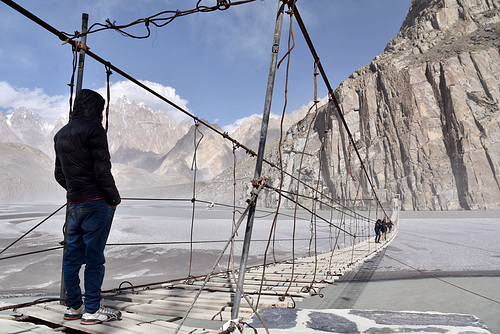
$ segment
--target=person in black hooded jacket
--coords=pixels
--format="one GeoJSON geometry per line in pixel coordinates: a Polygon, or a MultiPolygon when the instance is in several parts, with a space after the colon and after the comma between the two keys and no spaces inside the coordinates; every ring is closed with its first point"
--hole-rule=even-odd
{"type": "Polygon", "coordinates": [[[106,133],[102,125],[103,111],[105,102],[101,95],[91,90],[83,89],[77,93],[74,104],[72,117],[68,123],[55,134],[54,143],[56,155],[54,176],[56,180],[67,191],[68,211],[68,219],[66,249],[63,265],[67,309],[63,319],[70,320],[81,319],[81,324],[94,324],[121,318],[120,312],[101,307],[101,288],[104,277],[104,249],[110,230],[116,207],[121,201],[111,170],[110,156],[106,133]],[[85,296],[83,301],[79,275],[80,269],[85,262],[84,280],[85,296]]]}

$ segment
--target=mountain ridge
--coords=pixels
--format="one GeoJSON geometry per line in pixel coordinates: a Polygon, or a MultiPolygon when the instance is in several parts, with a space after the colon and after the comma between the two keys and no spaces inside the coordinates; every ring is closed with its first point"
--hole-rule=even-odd
{"type": "MultiPolygon", "coordinates": [[[[196,129],[200,146],[196,158],[196,176],[198,181],[207,181],[222,172],[234,160],[231,144],[202,125],[197,125],[187,119],[178,123],[162,110],[154,111],[146,105],[129,100],[126,96],[121,96],[115,104],[110,104],[108,139],[113,166],[112,170],[120,190],[143,189],[149,187],[168,187],[191,183],[194,179],[194,137],[196,129]]],[[[7,116],[0,111],[0,142],[21,144],[37,150],[36,156],[44,154],[43,160],[54,161],[53,138],[56,132],[68,122],[68,115],[62,115],[51,124],[47,124],[39,115],[32,113],[27,107],[18,107],[13,113],[7,116]]],[[[243,120],[241,125],[233,133],[241,144],[252,147],[256,128],[260,130],[261,117],[256,116],[243,120]]],[[[285,122],[288,126],[305,113],[307,105],[285,117],[285,122]]],[[[278,137],[279,120],[271,119],[269,138],[278,137]]],[[[43,168],[46,176],[53,173],[53,163],[42,165],[32,164],[32,168],[43,168]]],[[[14,200],[24,198],[26,194],[9,192],[7,196],[2,197],[2,201],[14,200]]],[[[9,177],[13,182],[24,179],[30,180],[24,169],[20,169],[15,178],[9,177]]],[[[50,184],[47,189],[53,189],[55,182],[52,177],[42,177],[42,181],[50,184]]],[[[24,187],[16,187],[23,193],[37,192],[28,185],[24,187]]],[[[1,170],[5,175],[15,173],[17,169],[1,170]]],[[[15,151],[6,149],[2,154],[15,155],[15,151]]],[[[54,198],[49,194],[39,194],[39,198],[54,198]]],[[[5,159],[16,159],[7,155],[5,159]]],[[[223,132],[215,123],[213,126],[223,132]]],[[[60,193],[56,192],[58,198],[60,193]]],[[[241,154],[236,158],[241,158],[241,154]]]]}

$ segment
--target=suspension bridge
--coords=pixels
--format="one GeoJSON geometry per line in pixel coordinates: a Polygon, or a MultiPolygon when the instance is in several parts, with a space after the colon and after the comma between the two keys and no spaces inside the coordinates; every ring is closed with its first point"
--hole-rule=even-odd
{"type": "MultiPolygon", "coordinates": [[[[202,275],[192,275],[192,262],[186,265],[188,272],[184,278],[138,285],[125,281],[114,289],[103,291],[103,302],[105,306],[122,311],[122,319],[93,326],[85,326],[76,321],[63,320],[64,307],[64,288],[61,283],[61,294],[59,298],[45,298],[21,304],[0,304],[0,309],[14,309],[25,317],[39,320],[53,328],[68,329],[90,333],[221,333],[242,332],[247,323],[260,324],[261,331],[270,332],[260,314],[262,310],[274,309],[293,310],[297,303],[306,298],[321,298],[323,289],[333,284],[336,279],[375,256],[389,244],[398,233],[399,201],[395,193],[393,203],[382,203],[351,133],[294,0],[278,0],[275,34],[270,54],[271,59],[259,146],[256,152],[210,124],[180,107],[129,74],[89,50],[86,44],[86,36],[107,29],[113,29],[128,37],[149,38],[151,24],[161,27],[185,15],[230,9],[256,0],[237,1],[219,0],[215,6],[204,6],[200,0],[194,9],[187,11],[167,11],[120,26],[108,21],[72,34],[63,33],[10,0],[1,1],[51,33],[72,47],[73,67],[70,84],[70,102],[73,96],[75,72],[78,67],[76,91],[81,87],[80,73],[83,69],[83,54],[105,65],[108,82],[108,105],[106,116],[109,112],[109,77],[112,72],[117,73],[190,117],[196,127],[202,125],[231,142],[235,151],[242,150],[255,164],[254,176],[246,182],[251,185],[245,207],[237,208],[236,203],[216,203],[232,210],[231,231],[211,269],[202,275]],[[306,129],[306,139],[302,148],[298,150],[299,162],[292,172],[284,165],[282,157],[283,128],[279,142],[277,161],[265,156],[267,128],[278,60],[282,26],[285,13],[290,19],[289,42],[280,62],[288,60],[293,48],[293,21],[297,24],[308,45],[314,64],[314,103],[301,123],[306,129]],[[257,264],[248,262],[252,250],[252,234],[257,213],[264,209],[258,206],[259,195],[267,191],[274,200],[265,224],[270,236],[257,264]],[[324,169],[335,169],[327,151],[332,144],[334,134],[343,146],[338,148],[339,162],[347,172],[341,175],[346,178],[340,191],[344,197],[334,196],[333,191],[326,186],[329,180],[324,179],[324,169]],[[312,128],[319,115],[325,117],[324,127],[321,148],[312,155],[316,159],[315,170],[309,169],[303,165],[304,156],[312,156],[307,151],[312,128]],[[373,227],[376,220],[384,217],[391,220],[395,227],[380,244],[375,242],[373,227]],[[318,75],[328,90],[328,106],[320,110],[317,93],[318,75]],[[276,236],[284,207],[294,212],[288,218],[290,228],[280,236],[276,236]],[[246,225],[239,258],[235,253],[234,243],[246,220],[246,225]],[[137,24],[143,24],[147,32],[141,36],[134,36],[126,29],[137,24]],[[309,234],[305,246],[297,241],[297,230],[305,230],[309,234]],[[288,247],[288,255],[276,259],[273,253],[280,244],[280,251],[288,247]],[[219,270],[224,255],[231,262],[226,270],[219,270]],[[294,184],[294,192],[284,191],[283,184],[294,184]],[[335,119],[336,128],[328,128],[335,119]],[[290,241],[284,246],[283,241],[286,237],[290,241]],[[269,174],[263,175],[263,165],[269,174]],[[299,219],[299,212],[307,218],[299,219]],[[386,212],[391,207],[391,216],[386,212]]],[[[198,198],[196,190],[196,158],[200,132],[195,130],[193,161],[193,191],[191,201],[193,208],[191,232],[194,228],[195,206],[208,201],[198,198]]],[[[1,251],[1,260],[37,255],[37,251],[20,254],[4,253],[52,216],[51,214],[1,251]]],[[[6,325],[12,332],[26,329],[27,324],[13,322],[6,325]]],[[[63,250],[65,246],[51,244],[39,252],[63,250]]],[[[196,242],[192,233],[188,242],[191,252],[196,242]]],[[[32,331],[43,332],[40,327],[29,327],[32,331]]],[[[233,169],[238,169],[238,162],[235,158],[233,169]]]]}

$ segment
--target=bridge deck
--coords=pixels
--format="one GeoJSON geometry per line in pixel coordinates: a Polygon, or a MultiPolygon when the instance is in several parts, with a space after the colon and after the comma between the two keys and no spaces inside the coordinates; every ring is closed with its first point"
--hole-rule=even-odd
{"type": "MultiPolygon", "coordinates": [[[[18,309],[23,315],[42,320],[56,327],[65,327],[88,333],[157,333],[174,332],[178,325],[178,321],[183,318],[203,284],[203,280],[195,281],[180,280],[137,291],[131,290],[103,294],[104,305],[122,311],[122,320],[91,326],[81,325],[79,321],[71,321],[63,320],[64,306],[55,301],[18,309]]],[[[297,259],[294,264],[287,262],[267,266],[263,276],[263,267],[249,269],[246,274],[243,288],[246,295],[252,303],[258,302],[258,309],[269,308],[293,308],[296,302],[313,295],[321,295],[321,290],[340,276],[378,253],[397,235],[397,229],[388,235],[388,241],[377,244],[372,240],[367,240],[348,248],[307,258],[297,259]]],[[[231,319],[231,308],[236,286],[232,277],[219,274],[211,277],[201,292],[179,333],[217,333],[221,325],[231,319]]],[[[238,316],[245,321],[249,320],[254,313],[243,298],[238,316]]]]}

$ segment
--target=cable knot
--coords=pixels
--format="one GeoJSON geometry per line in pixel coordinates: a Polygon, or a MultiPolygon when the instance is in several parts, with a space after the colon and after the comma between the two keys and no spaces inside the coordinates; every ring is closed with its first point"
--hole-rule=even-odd
{"type": "Polygon", "coordinates": [[[197,280],[194,276],[190,275],[189,278],[188,276],[184,282],[184,284],[190,285],[194,285],[194,284],[197,280]]]}
{"type": "Polygon", "coordinates": [[[220,10],[226,10],[230,7],[231,3],[231,1],[229,0],[217,0],[217,9],[220,10]]]}
{"type": "Polygon", "coordinates": [[[301,288],[301,292],[308,293],[311,291],[311,287],[309,286],[305,286],[301,288]]]}
{"type": "Polygon", "coordinates": [[[139,292],[135,292],[134,285],[129,281],[124,281],[122,282],[121,282],[117,290],[118,293],[122,293],[122,285],[125,284],[129,284],[132,290],[132,293],[136,294],[139,292]]]}
{"type": "Polygon", "coordinates": [[[111,68],[111,64],[110,62],[106,62],[105,65],[106,72],[108,76],[112,74],[114,73],[112,72],[110,66],[111,68]]]}
{"type": "Polygon", "coordinates": [[[82,43],[79,41],[75,41],[75,47],[76,51],[85,50],[83,51],[88,51],[90,49],[87,45],[82,43]]]}
{"type": "Polygon", "coordinates": [[[254,187],[258,187],[261,183],[264,183],[264,186],[267,185],[267,180],[269,180],[270,179],[265,177],[261,176],[260,176],[258,180],[253,179],[251,182],[254,187]]]}

